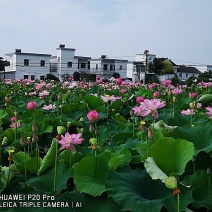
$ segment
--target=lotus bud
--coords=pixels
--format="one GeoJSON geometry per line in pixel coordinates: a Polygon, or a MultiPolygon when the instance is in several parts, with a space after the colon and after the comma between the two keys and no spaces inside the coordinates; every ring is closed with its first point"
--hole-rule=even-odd
{"type": "Polygon", "coordinates": [[[211,172],[211,170],[208,166],[207,171],[208,176],[211,172]]]}
{"type": "Polygon", "coordinates": [[[165,184],[167,188],[173,189],[177,188],[177,179],[173,176],[168,177],[165,181],[165,184]]]}
{"type": "Polygon", "coordinates": [[[33,133],[32,136],[32,142],[38,142],[39,140],[39,139],[36,133],[33,133]]]}
{"type": "Polygon", "coordinates": [[[26,142],[25,141],[24,137],[22,135],[20,138],[20,145],[23,146],[24,146],[26,142]]]}
{"type": "Polygon", "coordinates": [[[91,124],[89,124],[89,130],[90,132],[94,132],[95,130],[94,126],[91,124]]]}
{"type": "Polygon", "coordinates": [[[33,123],[32,126],[32,130],[33,132],[37,132],[38,129],[36,125],[33,123]]]}
{"type": "Polygon", "coordinates": [[[57,133],[60,135],[64,134],[66,132],[66,128],[63,126],[57,126],[57,133]]]}
{"type": "Polygon", "coordinates": [[[130,110],[130,116],[133,116],[134,114],[133,110],[130,110]]]}
{"type": "Polygon", "coordinates": [[[148,138],[151,139],[152,139],[154,135],[152,130],[150,129],[148,129],[148,138]]]}

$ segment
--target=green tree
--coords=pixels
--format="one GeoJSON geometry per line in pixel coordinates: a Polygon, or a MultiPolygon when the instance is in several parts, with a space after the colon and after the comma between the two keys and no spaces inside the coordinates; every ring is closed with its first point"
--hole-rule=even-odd
{"type": "Polygon", "coordinates": [[[0,58],[0,71],[4,71],[5,70],[5,66],[9,66],[10,64],[10,62],[6,60],[2,60],[4,59],[1,57],[0,58]]]}
{"type": "Polygon", "coordinates": [[[161,63],[163,64],[163,68],[161,72],[163,74],[173,74],[174,72],[173,66],[172,65],[170,61],[169,60],[165,60],[161,63]]]}
{"type": "Polygon", "coordinates": [[[148,64],[148,68],[149,72],[154,72],[156,74],[161,74],[162,69],[163,71],[164,66],[160,58],[156,58],[156,56],[153,60],[153,62],[151,62],[148,64]]]}

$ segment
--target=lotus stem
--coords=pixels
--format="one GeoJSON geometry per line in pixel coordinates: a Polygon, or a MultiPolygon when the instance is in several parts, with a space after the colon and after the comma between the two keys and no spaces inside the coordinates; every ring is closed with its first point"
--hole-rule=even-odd
{"type": "Polygon", "coordinates": [[[55,140],[56,144],[56,148],[55,157],[55,163],[54,178],[54,191],[53,189],[54,193],[54,197],[56,198],[56,186],[57,172],[57,162],[58,148],[58,144],[55,140]]]}
{"type": "Polygon", "coordinates": [[[180,212],[180,194],[177,194],[177,212],[180,212]]]}
{"type": "Polygon", "coordinates": [[[26,171],[26,151],[24,146],[24,155],[25,153],[24,158],[24,167],[25,165],[24,169],[24,173],[25,179],[24,177],[25,181],[25,189],[26,187],[26,178],[27,180],[26,171]]]}
{"type": "Polygon", "coordinates": [[[211,185],[210,177],[210,173],[208,173],[208,192],[207,205],[207,212],[209,211],[208,207],[209,209],[210,195],[210,183],[211,185]]]}

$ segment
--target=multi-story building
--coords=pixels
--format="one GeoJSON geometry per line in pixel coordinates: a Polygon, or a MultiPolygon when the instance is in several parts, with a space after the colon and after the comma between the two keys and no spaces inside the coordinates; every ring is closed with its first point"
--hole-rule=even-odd
{"type": "Polygon", "coordinates": [[[109,58],[105,55],[103,55],[99,58],[90,60],[90,73],[95,74],[101,77],[102,79],[111,77],[115,72],[120,74],[120,77],[126,79],[127,77],[127,64],[128,60],[116,59],[109,58]]]}
{"type": "Polygon", "coordinates": [[[57,48],[57,55],[50,58],[50,65],[51,65],[50,69],[50,73],[56,75],[60,80],[64,74],[67,74],[71,76],[76,71],[89,73],[90,65],[90,61],[91,57],[75,56],[75,50],[77,49],[70,48],[66,48],[65,45],[60,44],[59,48],[57,48]]]}
{"type": "Polygon", "coordinates": [[[10,56],[10,66],[6,66],[5,68],[5,72],[4,74],[5,78],[16,79],[29,79],[33,80],[38,79],[44,79],[47,74],[49,73],[50,69],[50,54],[46,54],[28,53],[23,53],[20,49],[16,49],[15,52],[6,54],[6,56],[10,56]]]}

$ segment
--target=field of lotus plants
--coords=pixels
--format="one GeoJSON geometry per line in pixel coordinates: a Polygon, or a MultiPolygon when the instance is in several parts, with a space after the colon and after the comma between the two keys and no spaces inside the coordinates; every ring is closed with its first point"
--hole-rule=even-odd
{"type": "Polygon", "coordinates": [[[11,80],[4,80],[0,82],[0,189],[0,205],[1,211],[51,211],[114,212],[120,211],[147,212],[166,211],[171,212],[188,211],[212,211],[212,105],[212,83],[205,83],[194,84],[189,87],[185,85],[173,86],[170,80],[166,80],[159,84],[154,83],[145,85],[126,82],[119,78],[106,83],[100,80],[96,82],[77,82],[71,81],[63,82],[47,81],[11,80]]]}

